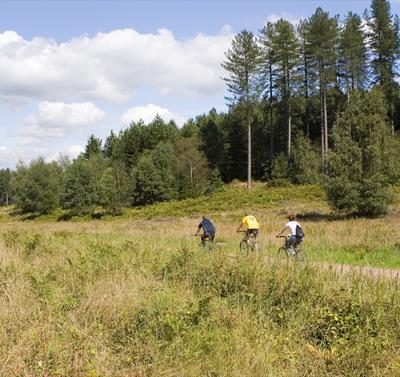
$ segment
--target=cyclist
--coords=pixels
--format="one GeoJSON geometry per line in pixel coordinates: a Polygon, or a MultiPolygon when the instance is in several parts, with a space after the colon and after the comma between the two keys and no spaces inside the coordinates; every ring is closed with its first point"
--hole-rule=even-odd
{"type": "Polygon", "coordinates": [[[245,216],[244,216],[240,225],[237,230],[237,232],[240,232],[243,225],[246,225],[247,227],[245,235],[242,241],[246,242],[250,236],[251,235],[253,235],[255,240],[257,238],[259,229],[259,224],[256,218],[252,215],[248,213],[245,213],[245,216]]]}
{"type": "Polygon", "coordinates": [[[302,242],[304,237],[304,233],[300,224],[296,220],[296,215],[292,213],[287,216],[289,217],[288,218],[289,222],[287,222],[285,226],[276,236],[277,237],[281,236],[286,230],[289,230],[290,234],[289,243],[289,247],[293,247],[295,253],[299,252],[298,251],[298,247],[301,243],[302,242]]]}
{"type": "Polygon", "coordinates": [[[203,234],[201,235],[201,239],[203,247],[207,246],[206,245],[206,240],[208,239],[213,243],[215,236],[216,230],[214,225],[209,218],[208,218],[204,215],[203,214],[202,219],[202,220],[199,225],[197,231],[195,234],[196,237],[199,233],[201,228],[202,230],[203,228],[203,234]]]}

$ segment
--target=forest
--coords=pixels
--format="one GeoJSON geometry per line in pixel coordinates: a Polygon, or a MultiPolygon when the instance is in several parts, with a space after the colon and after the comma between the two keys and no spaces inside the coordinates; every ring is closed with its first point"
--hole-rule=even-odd
{"type": "Polygon", "coordinates": [[[253,179],[270,185],[319,184],[325,188],[328,201],[336,212],[375,217],[386,213],[392,197],[391,188],[400,183],[400,138],[400,91],[398,77],[398,65],[400,53],[399,18],[392,13],[389,0],[373,0],[363,16],[351,12],[344,16],[332,15],[318,7],[310,17],[295,24],[283,19],[268,23],[256,33],[244,29],[235,36],[222,64],[227,91],[228,111],[219,113],[214,109],[190,119],[180,129],[173,121],[167,122],[157,115],[151,123],[132,122],[129,127],[117,133],[111,131],[104,141],[92,134],[87,141],[85,151],[72,160],[61,155],[58,161],[48,162],[41,158],[19,163],[14,170],[2,169],[0,173],[0,200],[3,205],[14,204],[20,212],[41,215],[62,207],[74,214],[87,213],[99,207],[110,213],[120,213],[122,208],[175,199],[193,198],[222,190],[223,184],[235,180],[246,181],[249,190],[253,179]]]}

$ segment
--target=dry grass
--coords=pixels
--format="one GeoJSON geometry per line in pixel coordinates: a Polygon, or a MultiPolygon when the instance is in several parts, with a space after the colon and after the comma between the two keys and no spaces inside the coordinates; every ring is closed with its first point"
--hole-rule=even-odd
{"type": "MultiPolygon", "coordinates": [[[[237,252],[240,235],[235,232],[244,209],[231,207],[229,211],[213,210],[209,212],[217,225],[219,242],[225,245],[212,253],[203,253],[193,235],[199,221],[198,214],[167,220],[163,218],[143,220],[125,218],[109,221],[51,222],[19,222],[3,220],[1,224],[0,260],[0,376],[130,377],[159,376],[399,376],[399,335],[400,301],[397,283],[351,275],[342,277],[307,266],[289,265],[272,262],[266,265],[257,257],[242,258],[237,252]]],[[[307,236],[304,247],[309,257],[316,260],[340,260],[351,263],[400,266],[397,254],[400,243],[398,232],[399,220],[396,214],[377,220],[356,219],[331,221],[328,209],[322,200],[282,200],[273,205],[257,206],[254,212],[262,224],[260,239],[264,254],[273,255],[280,243],[274,236],[284,223],[286,212],[293,211],[304,215],[302,222],[307,236]]]]}

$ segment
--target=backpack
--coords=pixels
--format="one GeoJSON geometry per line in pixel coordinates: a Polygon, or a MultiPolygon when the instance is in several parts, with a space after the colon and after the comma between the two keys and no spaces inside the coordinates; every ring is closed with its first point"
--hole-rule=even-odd
{"type": "Polygon", "coordinates": [[[304,237],[305,235],[303,229],[300,227],[302,226],[296,225],[296,232],[295,237],[299,239],[305,238],[304,237]]]}

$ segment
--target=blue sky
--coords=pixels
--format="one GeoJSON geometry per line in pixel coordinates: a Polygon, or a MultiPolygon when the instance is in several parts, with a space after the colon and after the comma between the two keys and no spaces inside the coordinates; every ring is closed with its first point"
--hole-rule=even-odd
{"type": "MultiPolygon", "coordinates": [[[[2,133],[0,144],[0,167],[14,167],[19,158],[27,162],[41,155],[49,160],[56,159],[59,153],[74,156],[81,151],[90,133],[103,138],[113,129],[117,131],[127,126],[130,121],[142,118],[148,122],[157,113],[167,120],[172,118],[182,125],[186,119],[206,112],[214,106],[220,111],[225,110],[225,87],[220,77],[224,74],[220,65],[235,33],[245,28],[256,32],[269,20],[275,20],[281,17],[294,21],[309,17],[319,5],[330,13],[344,16],[349,10],[361,14],[370,5],[370,1],[284,1],[32,1],[4,1],[0,2],[0,123],[2,133]]],[[[392,1],[392,13],[400,13],[400,2],[392,1]]]]}

